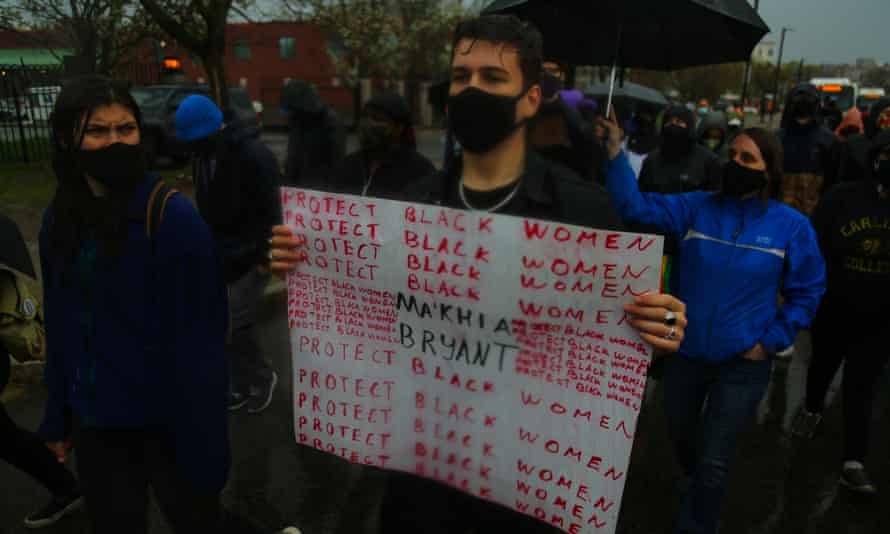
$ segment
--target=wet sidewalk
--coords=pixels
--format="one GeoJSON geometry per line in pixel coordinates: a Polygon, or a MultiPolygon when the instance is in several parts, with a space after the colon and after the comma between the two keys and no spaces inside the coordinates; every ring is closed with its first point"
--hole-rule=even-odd
{"type": "MultiPolygon", "coordinates": [[[[730,486],[721,534],[890,534],[890,381],[885,373],[881,380],[876,405],[871,454],[866,464],[881,492],[874,498],[858,497],[837,486],[841,466],[840,399],[834,394],[819,433],[811,442],[790,439],[787,430],[803,395],[806,367],[810,354],[808,334],[802,335],[791,362],[776,362],[767,398],[739,447],[730,475],[730,486]]],[[[272,527],[293,523],[307,534],[375,534],[385,473],[368,468],[360,468],[294,443],[291,402],[290,357],[283,295],[274,293],[266,298],[261,329],[264,350],[282,379],[272,407],[258,416],[239,411],[231,416],[233,467],[223,501],[234,511],[272,527]]],[[[639,425],[619,523],[619,534],[670,534],[676,507],[675,489],[679,471],[673,457],[664,422],[660,384],[651,384],[639,425]]],[[[0,534],[25,533],[21,518],[46,502],[45,491],[25,476],[0,461],[0,534]]],[[[26,428],[36,428],[41,416],[46,392],[34,387],[6,404],[11,415],[26,428]]],[[[84,514],[77,514],[42,532],[53,534],[86,534],[89,528],[84,514]]],[[[150,533],[158,534],[170,532],[154,508],[150,533]]]]}

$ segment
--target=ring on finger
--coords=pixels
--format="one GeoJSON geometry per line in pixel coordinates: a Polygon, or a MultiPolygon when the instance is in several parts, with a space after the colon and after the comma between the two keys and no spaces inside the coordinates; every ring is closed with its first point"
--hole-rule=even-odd
{"type": "Polygon", "coordinates": [[[671,341],[672,341],[676,339],[677,329],[676,331],[676,326],[672,326],[671,325],[669,333],[662,337],[666,340],[671,341]]]}
{"type": "Polygon", "coordinates": [[[664,320],[664,324],[668,326],[672,326],[676,325],[677,320],[677,316],[672,310],[668,310],[665,314],[664,320]]]}
{"type": "Polygon", "coordinates": [[[270,261],[274,260],[274,256],[273,253],[274,251],[270,249],[267,255],[267,256],[270,261]]]}

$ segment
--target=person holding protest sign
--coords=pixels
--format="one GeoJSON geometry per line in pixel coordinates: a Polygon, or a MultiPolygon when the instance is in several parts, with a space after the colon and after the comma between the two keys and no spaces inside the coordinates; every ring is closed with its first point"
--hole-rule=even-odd
{"type": "Polygon", "coordinates": [[[146,533],[149,485],[174,532],[257,531],[236,517],[224,515],[218,498],[227,478],[230,462],[227,413],[226,298],[210,232],[188,199],[164,187],[157,176],[147,173],[140,110],[124,84],[93,75],[69,80],[59,95],[50,121],[58,186],[44,217],[39,240],[46,316],[47,355],[45,377],[49,396],[40,434],[59,462],[64,462],[73,443],[77,448],[77,468],[93,533],[146,533]]]}
{"type": "Polygon", "coordinates": [[[630,166],[621,151],[619,127],[613,119],[600,121],[609,131],[607,146],[611,163],[607,185],[616,206],[626,221],[653,225],[680,242],[675,294],[690,305],[690,327],[677,355],[667,358],[664,378],[667,420],[677,456],[689,483],[682,500],[677,532],[715,534],[728,478],[729,462],[739,434],[754,414],[769,382],[773,355],[792,344],[798,331],[811,323],[825,289],[825,266],[813,227],[805,216],[774,200],[782,178],[782,148],[775,136],[759,128],[746,129],[735,138],[724,172],[722,193],[696,192],[672,195],[641,193],[630,166]],[[776,293],[785,297],[781,307],[777,307],[776,293]]]}
{"type": "MultiPolygon", "coordinates": [[[[548,161],[531,150],[526,135],[526,124],[541,106],[542,37],[535,27],[512,16],[490,15],[462,22],[455,31],[452,55],[452,76],[448,106],[449,124],[462,148],[462,155],[453,166],[418,183],[407,199],[453,208],[538,218],[597,228],[620,230],[621,223],[604,189],[582,179],[561,165],[548,161]]],[[[382,512],[383,532],[445,533],[464,532],[470,528],[477,532],[492,533],[543,532],[556,530],[511,510],[482,501],[430,480],[392,473],[382,512]]],[[[685,335],[685,304],[670,295],[649,294],[638,297],[626,309],[632,317],[630,324],[639,331],[642,338],[658,350],[675,352],[685,335]]],[[[296,270],[306,257],[303,241],[286,226],[274,227],[268,266],[281,275],[296,270]]]]}

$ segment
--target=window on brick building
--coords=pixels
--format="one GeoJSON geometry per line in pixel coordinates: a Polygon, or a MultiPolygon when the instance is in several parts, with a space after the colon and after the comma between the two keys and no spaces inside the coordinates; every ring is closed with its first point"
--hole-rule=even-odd
{"type": "Polygon", "coordinates": [[[296,39],[293,37],[283,37],[279,39],[280,58],[285,60],[292,59],[296,58],[296,39]]]}
{"type": "Polygon", "coordinates": [[[237,60],[244,61],[248,61],[251,57],[251,53],[250,49],[249,44],[246,40],[237,40],[234,44],[234,55],[237,60]]]}

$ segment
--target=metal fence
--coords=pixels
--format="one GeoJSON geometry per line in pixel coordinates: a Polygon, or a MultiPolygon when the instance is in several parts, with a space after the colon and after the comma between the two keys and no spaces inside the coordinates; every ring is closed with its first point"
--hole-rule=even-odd
{"type": "Polygon", "coordinates": [[[48,159],[51,154],[49,119],[57,96],[61,90],[62,69],[57,67],[10,65],[0,65],[0,162],[28,162],[48,159]]]}

